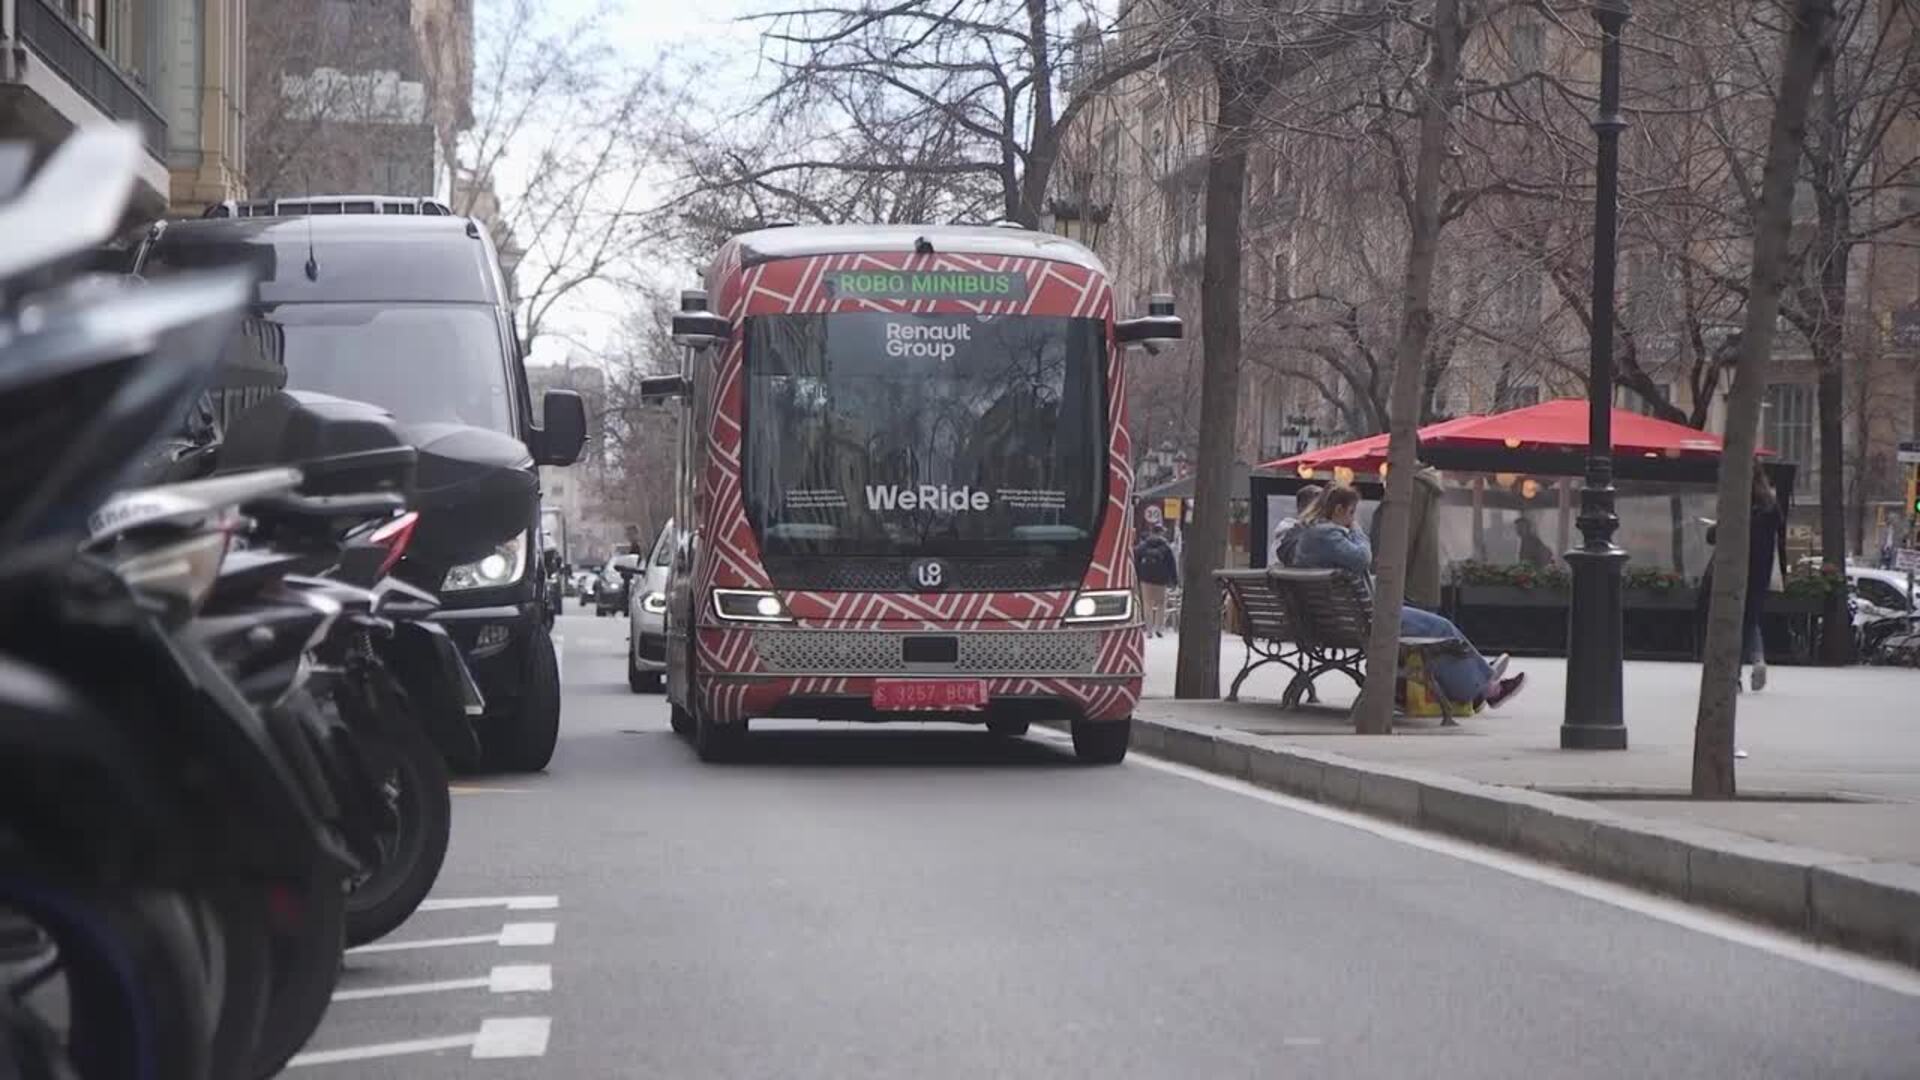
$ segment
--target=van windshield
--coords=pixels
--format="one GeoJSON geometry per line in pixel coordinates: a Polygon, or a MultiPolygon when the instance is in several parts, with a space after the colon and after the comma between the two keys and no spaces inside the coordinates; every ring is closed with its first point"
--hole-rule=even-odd
{"type": "Polygon", "coordinates": [[[258,306],[229,339],[222,355],[221,396],[258,397],[277,389],[314,391],[381,406],[403,423],[447,422],[512,433],[510,393],[505,356],[495,311],[486,305],[325,303],[258,306]]]}

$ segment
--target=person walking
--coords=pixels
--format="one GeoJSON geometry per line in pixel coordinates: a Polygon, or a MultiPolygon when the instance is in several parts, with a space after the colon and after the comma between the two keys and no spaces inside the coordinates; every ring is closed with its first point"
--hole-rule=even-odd
{"type": "Polygon", "coordinates": [[[1137,578],[1140,582],[1145,611],[1145,628],[1154,637],[1161,637],[1167,621],[1167,596],[1169,588],[1178,584],[1178,565],[1172,545],[1166,540],[1164,528],[1156,523],[1136,546],[1133,553],[1137,578]]]}
{"type": "MultiPolygon", "coordinates": [[[[1750,507],[1747,591],[1742,616],[1741,664],[1750,665],[1749,684],[1753,691],[1764,690],[1768,680],[1762,625],[1776,561],[1783,580],[1787,572],[1785,513],[1777,494],[1761,468],[1755,464],[1750,507]]],[[[1713,580],[1713,564],[1710,558],[1700,582],[1697,619],[1704,628],[1710,603],[1713,580]]],[[[1717,537],[1717,522],[1709,522],[1706,534],[1707,543],[1713,546],[1717,537]]]]}

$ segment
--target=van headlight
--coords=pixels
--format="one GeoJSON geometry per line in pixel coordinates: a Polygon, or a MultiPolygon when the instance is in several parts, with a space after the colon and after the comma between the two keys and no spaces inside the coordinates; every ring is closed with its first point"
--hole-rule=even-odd
{"type": "Polygon", "coordinates": [[[1132,590],[1105,590],[1101,591],[1081,591],[1074,598],[1063,621],[1078,624],[1124,622],[1132,616],[1132,590]]]}
{"type": "Polygon", "coordinates": [[[524,531],[496,546],[493,551],[477,561],[454,566],[447,572],[441,587],[442,593],[512,585],[521,580],[525,572],[528,534],[524,531]]]}
{"type": "Polygon", "coordinates": [[[653,615],[661,615],[665,613],[667,608],[666,596],[660,592],[648,592],[643,597],[640,605],[643,612],[653,615]]]}
{"type": "Polygon", "coordinates": [[[759,622],[790,622],[791,618],[783,602],[776,593],[764,590],[718,589],[712,591],[715,614],[724,620],[759,622]]]}

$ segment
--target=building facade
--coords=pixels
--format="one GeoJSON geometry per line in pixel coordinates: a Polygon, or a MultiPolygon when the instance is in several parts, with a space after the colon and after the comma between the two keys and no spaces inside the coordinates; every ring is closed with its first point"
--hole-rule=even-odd
{"type": "Polygon", "coordinates": [[[110,123],[128,124],[139,132],[146,152],[139,169],[131,217],[157,217],[172,205],[189,208],[244,193],[245,158],[241,127],[245,106],[242,47],[248,18],[247,0],[0,0],[0,139],[25,140],[45,151],[78,127],[110,123]]]}
{"type": "MultiPolygon", "coordinates": [[[[1461,114],[1463,151],[1448,191],[1501,180],[1524,193],[1489,196],[1447,225],[1435,287],[1436,324],[1425,365],[1422,419],[1492,412],[1585,393],[1592,249],[1590,100],[1599,72],[1590,24],[1556,22],[1517,6],[1475,29],[1464,62],[1479,83],[1520,85],[1537,72],[1589,103],[1481,100],[1461,114]]],[[[1249,155],[1242,229],[1242,362],[1236,457],[1255,463],[1384,429],[1407,229],[1391,161],[1348,110],[1313,110],[1336,97],[1346,64],[1286,85],[1267,110],[1282,121],[1261,132],[1249,155]]],[[[1722,429],[1749,248],[1736,238],[1741,214],[1724,157],[1712,151],[1713,124],[1730,125],[1756,175],[1771,110],[1764,93],[1716,103],[1706,90],[1741,85],[1738,49],[1709,52],[1730,69],[1700,72],[1637,57],[1625,88],[1634,136],[1625,142],[1616,365],[1635,376],[1615,389],[1617,405],[1715,430],[1722,429]]],[[[1197,427],[1201,273],[1212,73],[1185,49],[1164,48],[1164,59],[1083,105],[1053,186],[1070,213],[1090,204],[1107,213],[1097,243],[1123,299],[1172,290],[1189,322],[1189,342],[1171,354],[1135,361],[1133,406],[1144,452],[1164,453],[1193,445],[1197,427]]],[[[1844,466],[1850,539],[1873,548],[1878,510],[1900,494],[1893,444],[1920,431],[1920,65],[1910,47],[1920,11],[1900,0],[1882,0],[1860,33],[1880,33],[1883,79],[1851,73],[1893,117],[1860,187],[1857,222],[1894,223],[1855,248],[1846,279],[1844,466]]],[[[1783,322],[1768,376],[1761,442],[1798,468],[1795,546],[1816,545],[1819,449],[1815,368],[1804,332],[1783,322]]],[[[1629,31],[1658,40],[1706,40],[1701,9],[1673,0],[1637,4],[1629,31]]],[[[1135,0],[1104,47],[1129,55],[1169,33],[1161,3],[1135,0]]],[[[1802,196],[1796,228],[1814,227],[1812,202],[1802,196]]]]}
{"type": "Polygon", "coordinates": [[[384,194],[452,198],[458,135],[471,124],[472,0],[255,0],[246,52],[252,106],[246,119],[250,177],[254,197],[298,197],[310,194],[384,194]]]}

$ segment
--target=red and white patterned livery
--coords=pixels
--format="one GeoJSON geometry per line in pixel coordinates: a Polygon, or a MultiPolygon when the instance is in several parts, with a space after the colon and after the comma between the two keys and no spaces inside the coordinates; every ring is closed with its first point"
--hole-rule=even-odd
{"type": "Polygon", "coordinates": [[[674,335],[689,347],[682,375],[654,381],[649,391],[684,402],[676,520],[689,525],[669,586],[667,683],[676,725],[710,759],[730,752],[754,717],[961,721],[1017,736],[1034,720],[1069,720],[1082,758],[1110,762],[1123,758],[1142,676],[1142,633],[1134,593],[1123,347],[1180,335],[1179,321],[1162,297],[1147,318],[1116,321],[1109,280],[1097,257],[1076,243],[1028,230],[993,227],[825,227],[774,228],[740,235],[721,248],[702,292],[685,295],[674,335]]]}

